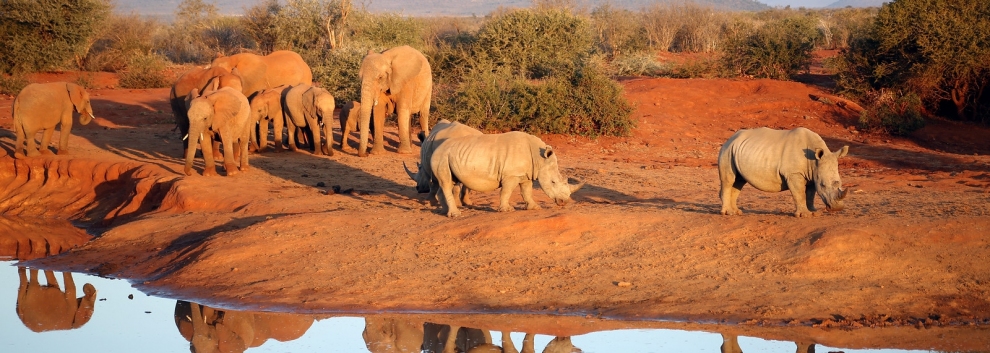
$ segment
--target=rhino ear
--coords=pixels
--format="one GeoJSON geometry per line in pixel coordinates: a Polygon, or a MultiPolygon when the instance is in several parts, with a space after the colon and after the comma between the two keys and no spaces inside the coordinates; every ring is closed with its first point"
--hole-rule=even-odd
{"type": "Polygon", "coordinates": [[[845,156],[848,154],[849,146],[843,146],[840,150],[835,153],[837,159],[845,156]]]}
{"type": "Polygon", "coordinates": [[[542,149],[541,154],[542,157],[546,159],[546,158],[550,158],[553,154],[553,149],[550,145],[546,145],[544,149],[542,149]]]}
{"type": "Polygon", "coordinates": [[[816,148],[814,152],[815,152],[815,159],[817,160],[821,160],[824,156],[825,151],[823,149],[817,148],[816,148]]]}

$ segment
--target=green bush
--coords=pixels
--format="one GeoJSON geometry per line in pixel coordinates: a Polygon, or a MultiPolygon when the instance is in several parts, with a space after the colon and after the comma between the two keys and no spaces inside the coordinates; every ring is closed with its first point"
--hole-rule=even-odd
{"type": "Polygon", "coordinates": [[[482,26],[478,33],[475,54],[484,56],[494,61],[497,65],[507,67],[511,73],[529,78],[538,79],[557,74],[568,75],[575,71],[580,61],[592,52],[592,37],[589,25],[586,19],[558,9],[549,9],[544,11],[522,10],[512,11],[495,16],[482,26]]]}
{"type": "Polygon", "coordinates": [[[127,66],[127,70],[119,75],[120,86],[124,88],[132,88],[137,89],[169,87],[173,79],[166,74],[166,60],[157,54],[142,54],[132,57],[127,66]]]}
{"type": "Polygon", "coordinates": [[[812,52],[819,37],[814,20],[808,17],[790,17],[769,22],[751,33],[737,36],[729,40],[723,57],[725,66],[729,71],[742,75],[749,75],[757,77],[786,80],[802,69],[807,69],[812,59],[812,52]]]}
{"type": "Polygon", "coordinates": [[[635,53],[637,54],[624,55],[614,58],[611,63],[614,75],[625,76],[651,76],[655,77],[663,75],[669,71],[669,66],[661,63],[657,61],[654,54],[650,53],[635,53]]]}
{"type": "Polygon", "coordinates": [[[896,135],[906,135],[923,127],[925,122],[922,112],[923,106],[920,98],[913,93],[899,94],[881,91],[870,107],[862,112],[859,118],[859,128],[865,131],[881,132],[896,135]]]}
{"type": "Polygon", "coordinates": [[[406,17],[393,13],[386,13],[374,14],[366,12],[356,12],[354,21],[350,26],[352,41],[368,47],[384,49],[404,45],[408,45],[421,50],[424,45],[422,34],[423,24],[420,20],[410,17],[406,17]]]}
{"type": "Polygon", "coordinates": [[[650,42],[643,24],[639,22],[640,18],[631,11],[623,9],[617,9],[606,3],[594,9],[591,14],[591,22],[596,35],[594,40],[598,51],[605,54],[610,58],[614,58],[620,55],[646,51],[649,47],[650,42]]]}
{"type": "Polygon", "coordinates": [[[359,100],[361,83],[359,79],[358,74],[361,62],[367,53],[367,49],[353,45],[348,45],[334,50],[329,50],[317,57],[310,57],[308,61],[313,71],[314,81],[318,82],[334,96],[339,106],[346,102],[359,100]]]}
{"type": "Polygon", "coordinates": [[[15,96],[26,86],[30,83],[28,81],[23,75],[17,74],[9,76],[8,75],[0,74],[0,94],[15,96]]]}
{"type": "Polygon", "coordinates": [[[0,52],[0,71],[7,73],[20,73],[62,68],[71,61],[85,56],[89,46],[110,12],[110,4],[104,0],[0,0],[0,42],[4,48],[0,52]]]}
{"type": "Polygon", "coordinates": [[[843,92],[862,95],[873,90],[892,89],[916,94],[930,111],[938,111],[941,106],[951,106],[947,115],[962,119],[989,123],[990,115],[982,106],[990,101],[990,93],[986,88],[990,80],[990,31],[990,2],[983,0],[901,0],[885,4],[880,10],[872,26],[861,32],[854,38],[849,48],[835,64],[839,69],[839,87],[843,92]]]}
{"type": "Polygon", "coordinates": [[[202,0],[183,0],[176,9],[174,22],[166,29],[164,34],[156,38],[155,50],[173,63],[206,63],[212,61],[218,52],[211,48],[208,42],[209,35],[207,31],[213,22],[219,20],[218,10],[215,5],[206,3],[202,0]]]}

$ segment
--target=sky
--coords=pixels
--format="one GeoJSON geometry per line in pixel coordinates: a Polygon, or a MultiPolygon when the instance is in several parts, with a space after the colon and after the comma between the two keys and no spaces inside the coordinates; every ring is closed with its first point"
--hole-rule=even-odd
{"type": "Polygon", "coordinates": [[[794,8],[801,7],[813,8],[814,7],[824,7],[833,3],[838,0],[757,0],[770,6],[785,6],[789,5],[794,8]]]}

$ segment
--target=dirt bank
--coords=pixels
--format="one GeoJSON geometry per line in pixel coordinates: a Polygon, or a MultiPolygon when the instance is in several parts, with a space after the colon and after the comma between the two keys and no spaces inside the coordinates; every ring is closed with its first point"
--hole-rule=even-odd
{"type": "MultiPolygon", "coordinates": [[[[985,324],[990,317],[990,162],[987,129],[940,121],[905,139],[875,136],[855,131],[856,107],[802,83],[770,81],[638,79],[624,82],[627,96],[637,104],[638,127],[630,137],[592,140],[563,136],[544,136],[559,152],[564,173],[588,181],[569,207],[557,208],[540,192],[535,193],[544,210],[493,213],[498,193],[479,194],[476,207],[454,220],[441,216],[415,191],[400,164],[415,162],[416,156],[391,153],[364,158],[338,152],[334,157],[315,157],[304,152],[252,155],[252,171],[236,177],[181,177],[180,142],[171,125],[166,90],[92,90],[96,123],[73,127],[72,154],[25,161],[0,158],[0,205],[5,213],[78,219],[106,230],[96,240],[61,256],[35,261],[33,265],[135,279],[145,291],[191,298],[209,298],[212,304],[237,307],[248,303],[266,309],[291,309],[304,312],[401,310],[430,311],[525,311],[638,319],[670,318],[787,325],[867,325],[880,321],[906,325],[985,324]],[[715,156],[721,143],[737,129],[761,126],[778,128],[807,127],[821,134],[833,149],[849,144],[851,156],[840,161],[843,183],[853,191],[844,211],[810,219],[794,219],[791,196],[745,189],[739,201],[745,216],[720,217],[715,156]],[[335,186],[350,192],[325,194],[335,186]]],[[[0,145],[11,152],[10,98],[0,102],[0,145]]]]}

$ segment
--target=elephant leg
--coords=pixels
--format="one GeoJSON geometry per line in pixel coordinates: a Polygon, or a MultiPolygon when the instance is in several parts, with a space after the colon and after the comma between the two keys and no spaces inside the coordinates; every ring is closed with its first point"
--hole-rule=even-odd
{"type": "Polygon", "coordinates": [[[429,136],[430,131],[429,130],[429,106],[427,103],[427,106],[421,109],[419,113],[419,118],[422,135],[425,140],[425,136],[429,136]]]}
{"type": "Polygon", "coordinates": [[[796,210],[794,214],[797,217],[817,216],[818,215],[807,208],[806,195],[807,184],[808,182],[803,176],[797,175],[790,175],[792,176],[787,176],[786,183],[794,199],[796,210]]]}
{"type": "Polygon", "coordinates": [[[248,161],[248,150],[247,145],[243,143],[244,140],[249,138],[249,136],[242,136],[239,145],[241,153],[239,162],[240,166],[240,171],[246,171],[250,169],[248,161]]]}
{"type": "Polygon", "coordinates": [[[60,128],[59,144],[57,153],[60,155],[68,154],[68,142],[72,125],[72,120],[70,119],[67,121],[63,121],[60,128]]]}
{"type": "Polygon", "coordinates": [[[510,335],[511,331],[501,331],[501,337],[502,335],[501,341],[503,353],[519,353],[515,347],[511,339],[510,335]]]}
{"type": "Polygon", "coordinates": [[[283,114],[278,113],[273,119],[273,137],[275,146],[274,147],[274,152],[279,152],[283,151],[283,131],[285,127],[286,123],[283,114]]]}
{"type": "Polygon", "coordinates": [[[323,131],[323,136],[325,139],[322,145],[323,153],[328,156],[334,156],[334,151],[332,147],[333,141],[332,125],[332,121],[328,121],[324,120],[321,126],[323,131]]]}
{"type": "Polygon", "coordinates": [[[410,130],[411,116],[409,109],[400,109],[397,118],[398,123],[399,145],[397,152],[401,154],[412,154],[410,130]]]}
{"type": "Polygon", "coordinates": [[[289,149],[294,152],[298,150],[296,142],[296,132],[297,128],[294,122],[290,119],[286,119],[286,127],[288,139],[287,142],[289,149]]]}
{"type": "Polygon", "coordinates": [[[257,140],[258,138],[258,153],[264,152],[268,147],[268,133],[269,123],[268,119],[262,119],[258,125],[257,132],[258,130],[257,140]]]}
{"type": "Polygon", "coordinates": [[[348,144],[348,140],[350,136],[350,134],[354,131],[357,124],[357,117],[346,117],[342,116],[339,120],[341,123],[341,129],[340,150],[346,152],[355,152],[355,149],[348,144]]]}
{"type": "Polygon", "coordinates": [[[533,198],[533,181],[527,179],[520,183],[521,194],[524,200],[527,204],[526,210],[537,210],[541,208],[537,202],[533,198]]]}
{"type": "Polygon", "coordinates": [[[21,158],[26,155],[21,152],[25,151],[24,148],[26,132],[25,132],[23,124],[15,119],[15,139],[14,150],[13,148],[15,158],[21,158]]]}
{"type": "Polygon", "coordinates": [[[451,325],[450,330],[446,339],[442,353],[453,353],[457,352],[457,342],[456,344],[458,334],[460,330],[460,326],[455,326],[451,325]]]}
{"type": "Polygon", "coordinates": [[[247,147],[246,141],[237,141],[233,135],[228,133],[220,135],[225,144],[224,149],[224,169],[227,176],[233,176],[238,173],[237,166],[237,161],[240,156],[239,149],[242,146],[247,147]]]}
{"type": "Polygon", "coordinates": [[[200,144],[204,160],[204,167],[203,176],[215,176],[217,175],[214,157],[214,138],[212,132],[203,133],[203,138],[200,144]]]}
{"type": "Polygon", "coordinates": [[[42,140],[41,139],[40,152],[42,154],[49,155],[53,154],[49,148],[54,131],[54,127],[44,129],[42,140]]]}
{"type": "MultiPolygon", "coordinates": [[[[76,299],[76,286],[70,272],[63,272],[63,281],[65,297],[66,300],[73,304],[77,303],[76,299]]],[[[73,307],[73,312],[75,309],[73,307]]]]}
{"type": "Polygon", "coordinates": [[[43,270],[46,280],[46,285],[52,287],[56,287],[56,289],[59,285],[53,271],[49,270],[43,270]]]}
{"type": "MultiPolygon", "coordinates": [[[[385,114],[382,110],[378,110],[373,113],[372,119],[373,126],[369,125],[369,128],[373,134],[374,138],[373,145],[370,153],[373,154],[385,153],[384,132],[384,125],[386,118],[385,114]]],[[[383,102],[378,104],[384,104],[383,102]]]]}
{"type": "Polygon", "coordinates": [[[535,334],[531,333],[526,333],[524,337],[522,350],[521,353],[535,353],[535,334]]]}
{"type": "Polygon", "coordinates": [[[501,180],[500,203],[497,210],[500,212],[505,212],[514,211],[514,207],[510,204],[510,200],[511,194],[515,187],[520,184],[519,178],[511,177],[501,180]]]}
{"type": "Polygon", "coordinates": [[[35,157],[40,155],[40,152],[38,148],[36,138],[37,130],[29,130],[25,129],[26,139],[26,155],[29,157],[35,157]]]}

